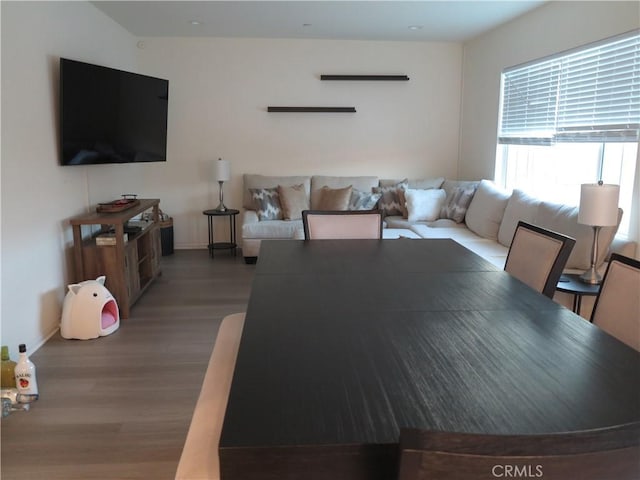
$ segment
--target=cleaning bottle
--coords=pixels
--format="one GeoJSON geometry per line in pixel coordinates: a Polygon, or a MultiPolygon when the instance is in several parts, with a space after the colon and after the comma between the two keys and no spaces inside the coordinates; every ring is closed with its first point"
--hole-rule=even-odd
{"type": "Polygon", "coordinates": [[[1,369],[0,388],[16,388],[15,375],[15,369],[16,363],[10,359],[9,354],[8,346],[1,346],[1,369]]]}
{"type": "Polygon", "coordinates": [[[31,402],[38,399],[38,389],[36,375],[36,367],[29,359],[26,353],[26,344],[20,344],[19,347],[20,358],[15,367],[15,380],[18,391],[26,399],[31,402]]]}

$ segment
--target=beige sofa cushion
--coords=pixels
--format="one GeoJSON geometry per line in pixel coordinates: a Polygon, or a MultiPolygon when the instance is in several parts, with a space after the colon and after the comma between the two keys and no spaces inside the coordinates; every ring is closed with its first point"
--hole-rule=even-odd
{"type": "Polygon", "coordinates": [[[284,220],[294,220],[302,218],[302,211],[309,209],[309,198],[302,183],[298,185],[290,186],[285,186],[279,185],[277,190],[280,198],[280,202],[283,214],[284,220]]]}
{"type": "Polygon", "coordinates": [[[282,220],[260,221],[243,223],[242,228],[242,239],[289,239],[294,238],[296,231],[302,229],[302,219],[298,220],[282,220]]]}
{"type": "Polygon", "coordinates": [[[342,211],[347,210],[351,196],[352,186],[350,185],[343,188],[330,188],[326,185],[320,189],[320,194],[317,200],[317,210],[338,211],[342,211]]]}
{"type": "Polygon", "coordinates": [[[316,175],[311,177],[311,190],[310,199],[311,209],[319,209],[317,205],[322,187],[326,186],[332,189],[344,188],[350,186],[354,189],[365,192],[371,192],[373,187],[377,186],[379,182],[378,176],[324,176],[316,175]]]}
{"type": "Polygon", "coordinates": [[[521,190],[515,189],[508,201],[503,217],[498,234],[498,242],[507,247],[510,247],[519,220],[532,224],[536,224],[536,218],[539,206],[541,201],[528,195],[521,190]]]}
{"type": "MultiPolygon", "coordinates": [[[[567,263],[565,268],[569,269],[573,268],[585,270],[591,267],[591,250],[593,242],[593,227],[577,223],[579,207],[547,202],[540,202],[535,220],[536,224],[543,228],[561,233],[574,238],[576,242],[567,263]]],[[[609,248],[617,230],[618,226],[602,227],[599,233],[597,267],[603,263],[608,253],[609,248]]],[[[622,216],[622,210],[619,208],[618,225],[622,216]]]]}
{"type": "Polygon", "coordinates": [[[497,241],[498,233],[507,203],[510,195],[505,191],[499,188],[491,181],[483,179],[480,183],[466,213],[465,221],[468,228],[482,237],[497,241]]]}
{"type": "Polygon", "coordinates": [[[285,186],[291,186],[300,184],[304,185],[305,191],[308,195],[310,194],[311,182],[311,176],[269,176],[254,174],[243,174],[243,206],[245,209],[252,210],[254,209],[251,193],[249,191],[250,188],[256,189],[263,188],[276,188],[280,185],[285,186]]]}

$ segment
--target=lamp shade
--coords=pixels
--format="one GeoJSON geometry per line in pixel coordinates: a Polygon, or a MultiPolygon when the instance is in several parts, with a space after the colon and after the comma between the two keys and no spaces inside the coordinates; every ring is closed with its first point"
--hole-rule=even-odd
{"type": "Polygon", "coordinates": [[[215,162],[214,171],[215,179],[218,181],[230,181],[230,163],[226,160],[219,159],[215,162]]]}
{"type": "Polygon", "coordinates": [[[618,222],[618,211],[619,189],[619,185],[605,184],[599,183],[597,184],[585,184],[581,185],[581,192],[578,219],[578,223],[594,226],[615,226],[618,222]]]}

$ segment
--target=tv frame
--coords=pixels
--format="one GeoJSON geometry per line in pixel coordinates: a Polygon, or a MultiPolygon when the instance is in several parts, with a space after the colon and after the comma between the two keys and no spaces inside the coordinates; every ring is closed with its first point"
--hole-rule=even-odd
{"type": "Polygon", "coordinates": [[[59,76],[59,164],[63,166],[163,162],[167,160],[168,122],[168,102],[169,80],[71,59],[61,57],[59,76]],[[71,68],[85,77],[84,84],[89,87],[81,93],[77,90],[70,96],[69,86],[71,82],[81,80],[70,78],[71,68]],[[85,138],[80,134],[73,138],[68,130],[74,128],[78,131],[85,130],[85,138]],[[158,103],[149,93],[154,93],[155,97],[164,102],[158,103]],[[86,106],[95,104],[95,112],[86,106]],[[68,112],[78,110],[83,112],[72,114],[68,112]],[[98,131],[102,132],[103,138],[99,138],[98,131]],[[151,131],[146,128],[155,125],[151,131]]]}

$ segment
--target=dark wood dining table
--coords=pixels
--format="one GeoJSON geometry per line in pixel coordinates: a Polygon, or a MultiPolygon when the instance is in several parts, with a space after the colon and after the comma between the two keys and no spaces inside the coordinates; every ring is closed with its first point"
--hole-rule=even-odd
{"type": "Polygon", "coordinates": [[[590,429],[640,420],[640,354],[450,239],[262,241],[219,446],[221,480],[279,479],[390,480],[397,476],[399,431],[402,426],[464,432],[516,434],[556,432],[590,429]]]}

